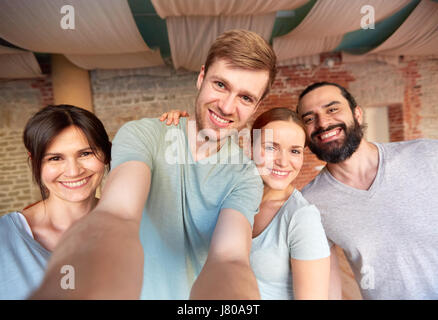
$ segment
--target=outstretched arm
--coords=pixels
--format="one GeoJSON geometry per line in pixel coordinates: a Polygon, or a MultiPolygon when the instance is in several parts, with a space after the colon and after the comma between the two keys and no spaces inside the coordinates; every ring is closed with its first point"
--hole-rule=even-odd
{"type": "Polygon", "coordinates": [[[249,257],[251,245],[252,233],[250,224],[243,214],[233,209],[223,209],[220,214],[218,220],[212,239],[207,260],[191,291],[190,299],[260,299],[260,296],[255,276],[250,266],[250,262],[249,257]]]}
{"type": "Polygon", "coordinates": [[[330,274],[329,295],[329,299],[332,300],[342,300],[342,291],[341,272],[340,270],[338,257],[336,251],[336,245],[332,245],[331,249],[330,266],[330,274]]]}
{"type": "Polygon", "coordinates": [[[310,260],[301,260],[291,259],[291,264],[293,280],[294,294],[294,298],[297,300],[327,300],[329,291],[330,256],[322,259],[310,260]]]}
{"type": "Polygon", "coordinates": [[[143,252],[139,237],[139,227],[141,219],[142,210],[148,195],[151,176],[149,167],[144,163],[137,161],[131,161],[122,164],[114,169],[109,175],[102,193],[102,197],[97,206],[92,212],[73,225],[64,235],[52,255],[42,285],[30,298],[34,299],[138,299],[141,291],[143,275],[143,252]],[[63,266],[71,266],[75,274],[68,280],[74,282],[74,286],[69,285],[67,289],[62,288],[61,281],[64,275],[61,271],[63,266]]]}

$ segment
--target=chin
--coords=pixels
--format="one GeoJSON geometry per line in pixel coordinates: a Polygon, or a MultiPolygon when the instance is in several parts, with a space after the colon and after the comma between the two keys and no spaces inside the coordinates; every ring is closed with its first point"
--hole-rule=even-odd
{"type": "Polygon", "coordinates": [[[270,188],[274,190],[282,190],[286,189],[290,185],[291,181],[285,182],[272,181],[267,179],[265,181],[264,179],[264,184],[270,188]]]}
{"type": "Polygon", "coordinates": [[[95,197],[95,192],[91,193],[83,194],[67,194],[62,197],[65,201],[72,202],[72,203],[79,202],[87,201],[88,200],[95,197]]]}

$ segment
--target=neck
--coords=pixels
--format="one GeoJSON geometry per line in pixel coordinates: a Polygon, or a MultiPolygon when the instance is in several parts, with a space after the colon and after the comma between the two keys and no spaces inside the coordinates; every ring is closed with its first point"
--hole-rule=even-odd
{"type": "Polygon", "coordinates": [[[87,214],[97,205],[98,199],[93,196],[88,199],[78,203],[68,202],[54,197],[50,197],[42,202],[45,209],[45,214],[41,216],[45,221],[49,227],[57,231],[62,232],[66,230],[75,222],[87,214]]]}
{"type": "Polygon", "coordinates": [[[193,118],[188,118],[186,125],[189,147],[191,151],[195,161],[198,161],[213,155],[217,153],[220,150],[227,140],[226,138],[219,140],[209,141],[205,141],[204,136],[199,141],[198,138],[200,136],[198,128],[196,124],[196,120],[193,118]]]}
{"type": "Polygon", "coordinates": [[[327,168],[333,177],[345,184],[349,185],[355,188],[368,190],[374,180],[375,176],[376,176],[379,162],[379,157],[377,147],[373,144],[363,139],[362,140],[358,148],[351,157],[344,161],[339,163],[327,163],[327,168]]]}
{"type": "Polygon", "coordinates": [[[264,188],[263,199],[262,197],[262,202],[273,201],[283,201],[283,202],[287,200],[293,192],[295,188],[292,184],[288,185],[285,189],[280,190],[271,188],[265,184],[264,188]]]}

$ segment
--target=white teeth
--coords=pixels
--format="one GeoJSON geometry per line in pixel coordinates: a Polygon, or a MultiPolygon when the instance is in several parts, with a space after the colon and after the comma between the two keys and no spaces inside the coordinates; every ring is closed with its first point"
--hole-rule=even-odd
{"type": "Polygon", "coordinates": [[[61,182],[62,184],[67,186],[70,187],[77,187],[82,185],[86,183],[87,181],[87,180],[85,177],[84,179],[76,182],[61,182]]]}
{"type": "Polygon", "coordinates": [[[337,130],[330,132],[321,136],[322,139],[325,139],[330,137],[336,135],[337,131],[337,130]]]}
{"type": "Polygon", "coordinates": [[[215,115],[217,114],[211,113],[214,119],[221,123],[227,124],[225,123],[229,123],[232,121],[228,121],[218,117],[218,116],[215,115]]]}
{"type": "Polygon", "coordinates": [[[272,170],[273,173],[277,175],[284,176],[285,176],[289,173],[288,172],[276,171],[278,170],[272,170]]]}

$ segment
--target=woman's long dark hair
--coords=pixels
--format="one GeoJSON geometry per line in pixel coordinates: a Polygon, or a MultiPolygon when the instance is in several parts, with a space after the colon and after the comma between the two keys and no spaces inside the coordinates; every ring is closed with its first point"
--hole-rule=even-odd
{"type": "Polygon", "coordinates": [[[33,178],[40,189],[43,200],[48,198],[48,191],[43,184],[41,180],[41,173],[42,161],[47,148],[54,138],[62,131],[70,126],[74,126],[80,129],[86,137],[91,148],[96,155],[103,154],[102,162],[109,166],[111,159],[111,144],[107,133],[101,121],[92,113],[84,109],[70,105],[62,105],[50,105],[40,110],[30,118],[25,127],[23,135],[23,142],[29,154],[33,178]]]}

